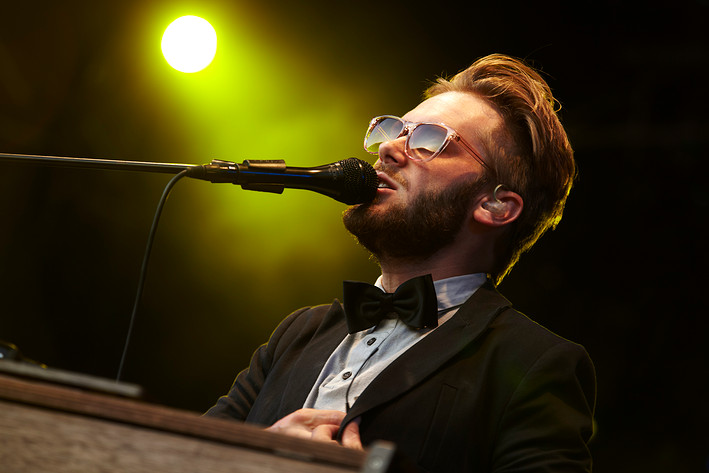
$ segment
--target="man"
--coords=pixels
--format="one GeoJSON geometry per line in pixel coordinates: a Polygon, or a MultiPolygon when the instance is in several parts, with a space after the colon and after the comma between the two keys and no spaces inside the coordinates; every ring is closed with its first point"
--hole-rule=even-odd
{"type": "Polygon", "coordinates": [[[426,92],[427,99],[401,118],[386,116],[373,119],[364,146],[379,157],[375,166],[381,183],[374,201],[349,208],[343,218],[346,227],[377,259],[383,272],[376,285],[385,292],[346,281],[344,303],[300,309],[286,318],[253,357],[249,369],[241,372],[228,393],[207,414],[265,425],[271,430],[361,448],[376,440],[390,440],[423,470],[446,472],[525,471],[591,471],[591,460],[587,445],[591,436],[595,393],[595,374],[586,350],[547,331],[518,312],[494,289],[521,255],[547,229],[557,225],[575,174],[574,154],[555,112],[550,88],[536,72],[519,61],[499,54],[482,58],[449,81],[441,79],[426,92]],[[406,316],[409,311],[420,319],[412,323],[406,316]]]}

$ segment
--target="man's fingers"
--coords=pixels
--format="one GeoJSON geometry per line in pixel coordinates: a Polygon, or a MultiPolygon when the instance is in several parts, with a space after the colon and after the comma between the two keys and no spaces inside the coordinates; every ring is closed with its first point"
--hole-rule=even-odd
{"type": "Polygon", "coordinates": [[[323,424],[313,429],[311,439],[319,441],[333,442],[337,443],[334,439],[339,429],[338,425],[327,424],[323,424]]]}
{"type": "Polygon", "coordinates": [[[359,450],[363,450],[359,432],[359,418],[356,420],[351,422],[346,425],[343,431],[342,438],[342,445],[345,447],[351,448],[359,450]]]}
{"type": "Polygon", "coordinates": [[[339,425],[346,415],[344,412],[333,410],[301,409],[291,414],[296,422],[309,426],[313,429],[321,425],[339,425]]]}
{"type": "Polygon", "coordinates": [[[300,409],[284,417],[265,430],[287,433],[294,430],[310,432],[320,426],[333,426],[337,428],[345,417],[345,413],[338,411],[330,410],[300,409]]]}
{"type": "MultiPolygon", "coordinates": [[[[340,425],[346,414],[340,411],[331,410],[299,409],[276,422],[265,430],[303,438],[310,438],[317,441],[334,442],[340,425]]],[[[359,421],[352,421],[343,429],[342,445],[346,447],[363,450],[359,433],[359,421]]]]}
{"type": "Polygon", "coordinates": [[[304,438],[310,438],[312,434],[311,430],[301,427],[290,426],[280,425],[277,423],[265,429],[267,431],[283,434],[295,437],[304,438]]]}

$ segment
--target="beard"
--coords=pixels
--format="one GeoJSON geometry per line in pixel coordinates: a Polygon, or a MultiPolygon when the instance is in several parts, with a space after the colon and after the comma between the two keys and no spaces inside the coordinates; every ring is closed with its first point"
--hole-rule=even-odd
{"type": "Polygon", "coordinates": [[[427,190],[417,195],[410,204],[396,203],[384,213],[375,211],[372,207],[376,202],[354,206],[347,209],[343,215],[343,222],[347,230],[356,237],[358,243],[364,247],[378,260],[389,259],[416,262],[426,260],[440,250],[453,243],[465,223],[473,201],[486,185],[485,178],[473,181],[453,184],[442,190],[427,190]]]}

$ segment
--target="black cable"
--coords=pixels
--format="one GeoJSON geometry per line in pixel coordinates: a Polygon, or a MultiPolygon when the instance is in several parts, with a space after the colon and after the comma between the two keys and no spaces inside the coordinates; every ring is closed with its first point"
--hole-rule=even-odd
{"type": "Polygon", "coordinates": [[[179,179],[183,177],[187,174],[187,170],[183,170],[177,174],[169,181],[164,190],[159,202],[154,216],[147,243],[141,268],[137,291],[127,333],[116,379],[116,383],[120,381],[129,344],[137,311],[142,294],[145,282],[148,263],[160,216],[165,203],[170,192],[179,179]]]}
{"type": "Polygon", "coordinates": [[[364,367],[367,363],[378,351],[380,347],[376,347],[367,357],[357,371],[351,381],[347,388],[345,395],[346,407],[346,413],[349,413],[351,407],[349,403],[349,396],[350,390],[356,379],[364,367]]]}

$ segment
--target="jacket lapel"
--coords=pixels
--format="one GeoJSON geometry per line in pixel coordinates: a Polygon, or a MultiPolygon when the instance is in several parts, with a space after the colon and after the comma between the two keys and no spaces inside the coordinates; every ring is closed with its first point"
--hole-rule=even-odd
{"type": "Polygon", "coordinates": [[[503,310],[511,305],[502,295],[497,292],[492,283],[488,281],[471,296],[451,319],[439,327],[395,360],[373,380],[356,401],[343,421],[340,430],[349,422],[371,409],[400,395],[420,382],[482,334],[496,316],[503,310]]]}
{"type": "Polygon", "coordinates": [[[324,318],[324,322],[308,343],[300,356],[290,369],[287,386],[284,386],[282,392],[292,393],[292,395],[284,396],[281,405],[281,416],[286,415],[298,409],[302,408],[305,401],[329,357],[348,333],[343,309],[339,301],[335,300],[328,310],[324,318]]]}

